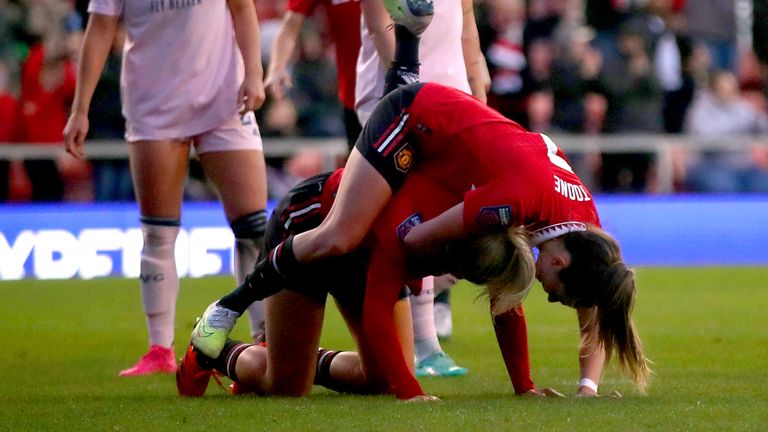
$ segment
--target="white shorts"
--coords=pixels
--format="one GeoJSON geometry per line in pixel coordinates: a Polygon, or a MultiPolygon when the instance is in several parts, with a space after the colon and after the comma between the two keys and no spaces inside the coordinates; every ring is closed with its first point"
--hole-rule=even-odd
{"type": "MultiPolygon", "coordinates": [[[[263,151],[263,146],[259,128],[254,113],[250,111],[243,115],[235,115],[217,127],[193,136],[173,138],[184,141],[191,139],[195,148],[197,154],[220,151],[254,150],[263,151]]],[[[146,138],[140,139],[127,133],[126,138],[127,142],[146,141],[152,141],[155,140],[146,138]]]]}
{"type": "Polygon", "coordinates": [[[217,128],[192,137],[193,142],[197,154],[219,151],[256,150],[263,151],[263,146],[259,128],[254,113],[250,111],[245,114],[234,117],[217,128]]]}

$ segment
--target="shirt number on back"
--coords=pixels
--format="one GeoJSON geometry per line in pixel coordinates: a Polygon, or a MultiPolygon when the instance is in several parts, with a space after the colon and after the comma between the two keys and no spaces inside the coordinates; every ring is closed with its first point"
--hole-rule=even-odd
{"type": "Polygon", "coordinates": [[[566,160],[557,154],[558,148],[551,138],[544,134],[539,134],[542,136],[543,140],[547,147],[547,154],[550,160],[554,165],[563,169],[569,172],[574,173],[571,167],[566,160]]]}

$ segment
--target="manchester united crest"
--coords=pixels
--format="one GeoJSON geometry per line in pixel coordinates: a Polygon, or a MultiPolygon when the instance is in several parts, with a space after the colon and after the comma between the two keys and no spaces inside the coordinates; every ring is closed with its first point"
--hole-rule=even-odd
{"type": "Polygon", "coordinates": [[[394,157],[395,163],[396,168],[400,171],[404,173],[408,171],[411,167],[413,163],[413,151],[410,145],[406,145],[395,153],[394,157]]]}

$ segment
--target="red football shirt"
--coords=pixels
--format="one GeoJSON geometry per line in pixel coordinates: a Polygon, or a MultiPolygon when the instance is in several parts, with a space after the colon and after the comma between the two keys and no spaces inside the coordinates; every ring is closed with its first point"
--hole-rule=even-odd
{"type": "Polygon", "coordinates": [[[483,225],[522,225],[532,229],[558,223],[571,221],[599,225],[599,220],[592,196],[569,165],[561,149],[546,135],[528,132],[519,125],[461,91],[434,83],[428,83],[418,93],[409,109],[409,116],[406,126],[408,139],[414,149],[414,164],[410,172],[422,172],[434,182],[452,193],[455,199],[454,204],[464,201],[464,225],[468,232],[480,231],[483,225]]]}
{"type": "MultiPolygon", "coordinates": [[[[406,259],[398,231],[416,212],[421,220],[427,220],[464,201],[464,227],[467,232],[480,232],[485,226],[518,225],[533,229],[564,222],[576,222],[599,225],[599,219],[590,193],[571,169],[562,151],[545,135],[529,132],[463,92],[429,82],[419,91],[408,111],[405,134],[414,151],[414,162],[403,184],[393,197],[374,225],[376,240],[369,267],[364,315],[364,328],[370,338],[376,341],[377,357],[386,368],[388,381],[395,387],[398,397],[407,398],[420,394],[421,388],[408,370],[397,340],[392,313],[397,294],[405,279],[406,259]]],[[[504,329],[496,334],[516,391],[521,393],[533,387],[529,372],[525,323],[522,315],[506,314],[495,323],[504,329]]]]}
{"type": "MultiPolygon", "coordinates": [[[[433,218],[456,203],[457,194],[435,183],[424,173],[416,171],[408,175],[403,185],[388,203],[372,228],[375,238],[368,272],[366,294],[363,317],[363,323],[367,338],[376,342],[371,347],[382,371],[399,398],[407,399],[424,393],[408,368],[398,339],[393,317],[393,308],[398,298],[398,293],[408,279],[407,268],[407,256],[401,239],[412,224],[433,218]]],[[[534,388],[530,375],[526,323],[521,309],[501,316],[495,324],[498,341],[507,369],[515,390],[519,394],[534,388]]]]}
{"type": "Polygon", "coordinates": [[[339,85],[339,98],[345,108],[354,109],[355,101],[355,83],[357,58],[361,43],[360,34],[360,0],[289,0],[287,6],[288,10],[307,16],[311,15],[315,7],[320,4],[324,4],[330,32],[335,44],[336,51],[337,74],[339,85]]]}

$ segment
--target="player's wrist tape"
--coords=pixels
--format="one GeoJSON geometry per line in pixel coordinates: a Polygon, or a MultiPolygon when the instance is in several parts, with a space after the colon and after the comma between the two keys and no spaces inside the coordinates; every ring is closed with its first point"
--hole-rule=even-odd
{"type": "Polygon", "coordinates": [[[592,390],[596,393],[598,392],[598,385],[594,381],[589,378],[581,378],[578,383],[578,387],[586,387],[592,390]]]}

